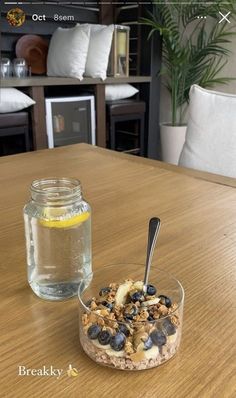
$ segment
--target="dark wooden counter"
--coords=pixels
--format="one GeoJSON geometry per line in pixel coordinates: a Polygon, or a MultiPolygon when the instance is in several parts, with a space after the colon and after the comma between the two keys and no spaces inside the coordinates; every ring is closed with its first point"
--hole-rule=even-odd
{"type": "Polygon", "coordinates": [[[46,77],[31,77],[23,79],[15,78],[9,78],[1,80],[1,87],[24,87],[34,86],[36,87],[41,86],[45,86],[76,85],[95,85],[114,84],[131,83],[129,84],[136,83],[147,83],[151,81],[151,77],[147,76],[134,76],[114,78],[115,77],[109,77],[104,81],[98,78],[84,78],[80,81],[81,80],[75,78],[53,77],[46,77]]]}

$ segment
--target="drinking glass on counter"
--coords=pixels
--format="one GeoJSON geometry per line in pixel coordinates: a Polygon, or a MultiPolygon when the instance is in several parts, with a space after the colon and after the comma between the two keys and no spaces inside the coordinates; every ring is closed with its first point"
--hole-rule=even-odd
{"type": "Polygon", "coordinates": [[[28,68],[26,60],[23,58],[15,58],[13,62],[13,73],[15,77],[19,78],[23,78],[27,77],[28,73],[28,68]]]}
{"type": "Polygon", "coordinates": [[[12,65],[10,59],[6,58],[2,58],[1,61],[1,78],[9,78],[11,76],[12,72],[12,65]]]}

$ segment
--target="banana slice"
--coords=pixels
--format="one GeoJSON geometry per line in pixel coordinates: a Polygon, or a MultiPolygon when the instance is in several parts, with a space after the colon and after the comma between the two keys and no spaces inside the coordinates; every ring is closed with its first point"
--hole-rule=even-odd
{"type": "Polygon", "coordinates": [[[167,337],[167,341],[171,344],[174,344],[176,342],[177,338],[177,333],[174,334],[167,337]]]}
{"type": "Polygon", "coordinates": [[[156,359],[156,358],[159,354],[159,350],[157,346],[153,346],[151,349],[144,351],[145,358],[150,359],[156,359]]]}
{"type": "Polygon", "coordinates": [[[145,355],[144,351],[138,351],[140,352],[136,352],[130,355],[130,359],[135,362],[138,362],[143,360],[144,358],[145,360],[145,355]]]}
{"type": "Polygon", "coordinates": [[[158,298],[154,298],[156,299],[149,300],[142,302],[141,306],[149,306],[159,303],[160,299],[158,298]]]}
{"type": "Polygon", "coordinates": [[[138,346],[141,345],[144,347],[144,343],[142,343],[148,339],[148,334],[145,332],[140,332],[135,334],[133,339],[134,343],[134,346],[137,350],[138,351],[140,351],[140,349],[138,350],[138,346]]]}
{"type": "Polygon", "coordinates": [[[125,356],[125,352],[124,350],[118,351],[116,351],[112,349],[107,349],[106,352],[106,354],[110,356],[121,357],[125,356]]]}
{"type": "Polygon", "coordinates": [[[125,304],[126,300],[128,294],[131,289],[131,287],[133,283],[130,281],[126,281],[126,282],[120,285],[116,293],[115,300],[116,305],[121,305],[125,304]]]}
{"type": "Polygon", "coordinates": [[[136,281],[133,285],[134,289],[141,291],[143,290],[143,283],[144,285],[143,281],[136,281]]]}
{"type": "Polygon", "coordinates": [[[141,352],[144,351],[144,347],[145,349],[144,344],[142,341],[141,344],[140,342],[136,349],[137,352],[141,352]]]}
{"type": "Polygon", "coordinates": [[[110,348],[110,345],[109,344],[105,345],[101,345],[98,340],[99,339],[94,339],[96,340],[91,340],[94,345],[98,348],[105,350],[110,348]]]}

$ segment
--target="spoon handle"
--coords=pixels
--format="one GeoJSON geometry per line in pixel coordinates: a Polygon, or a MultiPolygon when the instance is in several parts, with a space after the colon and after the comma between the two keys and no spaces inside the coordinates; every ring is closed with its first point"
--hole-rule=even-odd
{"type": "Polygon", "coordinates": [[[149,273],[153,255],[157,239],[160,230],[160,226],[161,222],[159,218],[155,217],[150,219],[149,224],[148,240],[147,249],[146,265],[145,269],[144,284],[144,292],[146,289],[146,285],[147,287],[148,281],[149,273]]]}

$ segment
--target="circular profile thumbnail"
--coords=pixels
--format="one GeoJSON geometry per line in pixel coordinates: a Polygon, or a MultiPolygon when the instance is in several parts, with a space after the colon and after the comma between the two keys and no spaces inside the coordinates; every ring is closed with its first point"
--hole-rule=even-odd
{"type": "Polygon", "coordinates": [[[22,26],[25,21],[25,14],[23,10],[19,8],[13,8],[7,12],[7,14],[6,18],[9,24],[14,27],[18,27],[22,26]]]}

